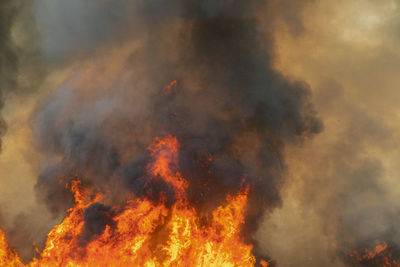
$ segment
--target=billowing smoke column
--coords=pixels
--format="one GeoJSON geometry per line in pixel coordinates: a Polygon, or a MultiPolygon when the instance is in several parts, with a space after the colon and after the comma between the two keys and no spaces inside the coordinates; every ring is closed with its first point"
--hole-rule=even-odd
{"type": "MultiPolygon", "coordinates": [[[[65,181],[79,175],[86,184],[93,184],[108,192],[108,202],[120,201],[125,193],[132,192],[137,196],[159,201],[161,195],[167,196],[167,202],[174,203],[174,196],[167,183],[147,179],[145,168],[150,159],[146,148],[156,136],[175,135],[181,144],[179,164],[180,172],[189,182],[189,200],[202,212],[207,211],[223,202],[227,193],[237,192],[242,186],[249,186],[249,207],[246,224],[248,239],[255,229],[257,221],[262,212],[279,204],[284,162],[282,151],[286,144],[291,144],[320,131],[321,127],[309,102],[310,93],[305,83],[289,81],[271,68],[271,42],[260,29],[255,11],[263,1],[147,1],[140,4],[127,4],[126,11],[146,14],[133,18],[123,14],[124,20],[110,19],[108,35],[86,40],[86,45],[92,49],[96,59],[84,59],[74,67],[69,76],[38,111],[34,121],[34,132],[45,155],[40,176],[36,187],[38,196],[47,202],[53,212],[61,212],[70,204],[71,196],[65,188],[65,181]],[[106,40],[100,46],[97,38],[106,40]]],[[[111,220],[108,207],[97,204],[85,212],[88,232],[98,233],[111,220]]],[[[65,53],[72,53],[73,47],[62,48],[65,53]]],[[[112,6],[123,5],[117,0],[112,6]]],[[[84,30],[92,24],[83,24],[84,30]]]]}

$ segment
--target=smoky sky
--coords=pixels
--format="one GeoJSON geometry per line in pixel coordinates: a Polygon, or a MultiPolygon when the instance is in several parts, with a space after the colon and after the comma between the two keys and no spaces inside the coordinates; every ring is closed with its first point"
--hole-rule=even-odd
{"type": "Polygon", "coordinates": [[[303,266],[385,266],[381,256],[360,263],[349,256],[350,251],[357,250],[363,255],[366,249],[373,249],[377,245],[387,241],[388,249],[382,255],[391,254],[390,259],[398,260],[398,216],[399,212],[398,199],[398,118],[398,77],[399,55],[396,51],[398,46],[399,2],[390,0],[378,3],[371,1],[338,2],[318,1],[306,4],[300,17],[304,30],[299,33],[283,27],[275,30],[276,44],[279,48],[276,65],[280,71],[292,77],[301,77],[310,83],[313,93],[313,102],[324,123],[324,131],[303,146],[287,150],[285,156],[289,170],[285,188],[280,192],[283,196],[283,206],[266,215],[263,225],[259,227],[259,240],[281,266],[293,266],[301,262],[303,266]]]}

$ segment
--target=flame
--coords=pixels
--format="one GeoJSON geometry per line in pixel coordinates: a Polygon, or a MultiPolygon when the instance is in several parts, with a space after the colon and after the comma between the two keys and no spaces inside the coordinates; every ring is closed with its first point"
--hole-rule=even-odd
{"type": "Polygon", "coordinates": [[[386,242],[382,242],[384,243],[379,244],[373,249],[371,250],[365,249],[361,255],[358,251],[354,251],[350,253],[350,257],[355,258],[357,261],[362,262],[368,262],[372,261],[376,262],[377,266],[388,267],[400,267],[400,263],[393,259],[392,260],[392,256],[387,250],[388,246],[386,242]]]}
{"type": "MultiPolygon", "coordinates": [[[[0,266],[7,266],[146,266],[253,266],[257,262],[252,254],[252,245],[244,243],[241,234],[241,228],[245,220],[244,214],[247,202],[248,188],[243,188],[234,196],[228,195],[225,204],[220,206],[210,213],[210,220],[206,223],[201,223],[196,211],[189,203],[185,194],[188,183],[177,170],[179,143],[175,137],[168,136],[164,138],[156,138],[154,142],[149,148],[153,161],[148,164],[147,168],[150,179],[162,179],[173,186],[177,200],[170,208],[163,202],[156,204],[147,199],[141,199],[133,197],[122,207],[113,207],[117,214],[113,219],[116,225],[112,227],[107,225],[102,233],[96,236],[83,247],[80,243],[80,237],[84,228],[84,222],[83,218],[85,209],[94,203],[101,201],[102,195],[91,196],[89,190],[83,189],[80,180],[72,182],[70,190],[74,193],[75,203],[74,207],[69,210],[65,219],[48,233],[44,249],[39,256],[26,265],[22,264],[16,252],[9,247],[5,241],[4,233],[0,231],[0,266]]],[[[261,260],[260,265],[268,266],[267,262],[261,260]]]]}
{"type": "Polygon", "coordinates": [[[177,81],[175,80],[173,81],[168,85],[164,87],[164,93],[167,94],[167,95],[172,93],[174,88],[177,86],[177,81]]]}
{"type": "Polygon", "coordinates": [[[171,166],[177,166],[178,156],[179,143],[175,137],[168,136],[163,139],[156,138],[153,144],[149,148],[152,157],[155,158],[155,162],[148,167],[153,177],[159,177],[168,183],[172,184],[174,188],[176,193],[181,201],[185,199],[184,194],[188,186],[187,181],[183,178],[179,172],[175,172],[171,170],[171,166]]]}
{"type": "Polygon", "coordinates": [[[0,266],[23,266],[23,265],[16,252],[8,246],[5,236],[4,232],[0,229],[0,266]]]}

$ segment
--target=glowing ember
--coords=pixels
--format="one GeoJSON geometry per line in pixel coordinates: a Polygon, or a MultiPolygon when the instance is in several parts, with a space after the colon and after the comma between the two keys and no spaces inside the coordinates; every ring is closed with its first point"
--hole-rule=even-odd
{"type": "MultiPolygon", "coordinates": [[[[179,144],[176,138],[169,136],[163,139],[158,139],[148,148],[154,160],[147,167],[150,179],[162,179],[173,186],[177,199],[171,207],[167,207],[165,203],[156,204],[146,199],[131,198],[124,207],[113,207],[117,215],[112,219],[115,223],[112,227],[107,225],[102,233],[98,234],[84,245],[80,242],[84,228],[84,215],[85,209],[97,202],[101,201],[101,195],[90,196],[89,191],[82,188],[80,181],[74,181],[71,186],[75,199],[75,206],[69,210],[67,215],[61,224],[57,225],[48,235],[44,250],[28,266],[254,266],[256,261],[252,253],[252,245],[245,244],[241,236],[241,228],[244,223],[244,213],[247,201],[248,189],[242,189],[234,196],[227,196],[225,205],[221,205],[212,212],[208,223],[201,223],[194,208],[188,203],[185,193],[188,183],[175,169],[177,168],[179,144]]],[[[0,266],[24,266],[14,250],[10,249],[5,241],[4,233],[0,231],[0,266]]],[[[260,266],[268,266],[267,262],[261,261],[260,266]]]]}

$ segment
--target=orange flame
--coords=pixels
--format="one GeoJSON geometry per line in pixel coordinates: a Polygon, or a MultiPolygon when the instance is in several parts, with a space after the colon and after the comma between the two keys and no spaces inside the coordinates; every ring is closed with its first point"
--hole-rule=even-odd
{"type": "Polygon", "coordinates": [[[173,88],[177,86],[177,81],[175,80],[173,81],[168,85],[164,87],[164,93],[167,94],[171,94],[173,90],[173,88]]]}
{"type": "Polygon", "coordinates": [[[180,172],[174,172],[171,170],[171,166],[177,166],[178,156],[179,143],[175,137],[167,136],[165,139],[156,138],[153,144],[149,148],[152,157],[155,158],[155,162],[148,167],[151,173],[155,177],[159,177],[168,183],[172,184],[176,193],[180,198],[181,201],[184,197],[183,195],[188,187],[187,181],[182,178],[180,172]]]}
{"type": "Polygon", "coordinates": [[[380,265],[378,266],[389,267],[400,267],[400,263],[393,259],[392,258],[391,260],[392,256],[387,250],[388,246],[386,242],[382,242],[384,243],[378,245],[372,250],[365,249],[363,254],[358,253],[357,251],[352,251],[354,252],[350,253],[350,257],[357,259],[357,261],[361,262],[374,260],[378,260],[380,265]]]}
{"type": "Polygon", "coordinates": [[[9,248],[8,244],[7,244],[4,232],[0,229],[0,266],[21,266],[23,265],[19,258],[17,254],[14,249],[9,248]]]}
{"type": "MultiPolygon", "coordinates": [[[[179,144],[176,138],[169,136],[163,139],[157,138],[149,148],[150,153],[154,159],[147,167],[150,176],[154,179],[162,179],[166,182],[172,184],[175,190],[177,200],[173,206],[169,208],[164,204],[155,204],[146,199],[138,199],[134,198],[128,201],[123,211],[114,217],[115,227],[106,226],[104,232],[95,237],[84,246],[79,244],[79,238],[84,226],[83,214],[86,208],[96,202],[101,201],[101,196],[97,195],[91,198],[88,190],[83,190],[80,181],[73,181],[71,188],[75,198],[75,206],[69,210],[67,215],[63,221],[49,232],[43,251],[26,266],[161,266],[253,266],[257,262],[252,254],[252,245],[244,243],[241,234],[241,228],[245,220],[244,214],[247,201],[248,189],[242,189],[234,196],[227,196],[225,205],[221,205],[210,214],[210,220],[207,224],[201,223],[196,211],[188,202],[185,193],[188,183],[177,170],[179,144]]],[[[5,240],[4,233],[0,231],[0,266],[24,266],[15,251],[9,248],[5,240]]],[[[260,261],[261,266],[268,266],[268,262],[260,261]]],[[[118,206],[113,208],[118,211],[118,206]]]]}

